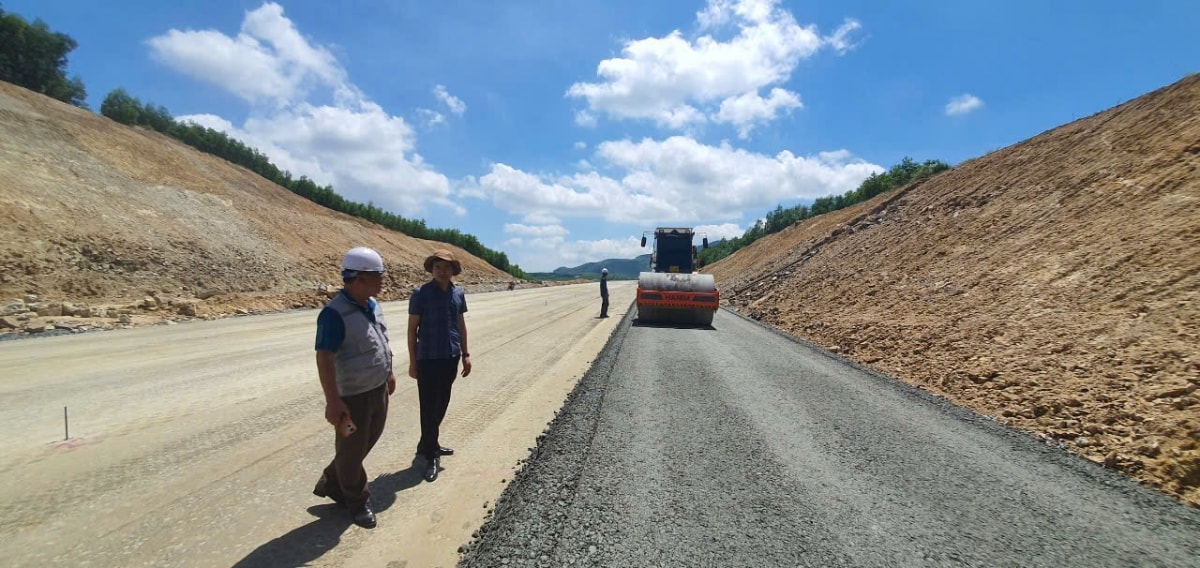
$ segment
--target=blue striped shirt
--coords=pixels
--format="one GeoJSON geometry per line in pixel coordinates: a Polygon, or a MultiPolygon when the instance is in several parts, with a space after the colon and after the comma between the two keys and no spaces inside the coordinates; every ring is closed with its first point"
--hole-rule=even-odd
{"type": "Polygon", "coordinates": [[[416,290],[410,298],[409,314],[421,316],[417,331],[417,360],[454,358],[461,356],[461,332],[459,328],[459,315],[467,311],[465,295],[461,287],[453,284],[446,290],[442,290],[435,281],[430,281],[416,290]]]}

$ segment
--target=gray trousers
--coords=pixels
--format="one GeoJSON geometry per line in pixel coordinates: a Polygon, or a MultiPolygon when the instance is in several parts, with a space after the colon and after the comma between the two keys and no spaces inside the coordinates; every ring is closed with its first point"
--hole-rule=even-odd
{"type": "Polygon", "coordinates": [[[353,509],[362,505],[369,499],[368,479],[363,462],[383,432],[387,417],[389,397],[386,384],[363,393],[341,398],[349,410],[357,429],[351,436],[343,437],[335,433],[335,455],[332,461],[325,469],[317,485],[317,490],[353,509]]]}

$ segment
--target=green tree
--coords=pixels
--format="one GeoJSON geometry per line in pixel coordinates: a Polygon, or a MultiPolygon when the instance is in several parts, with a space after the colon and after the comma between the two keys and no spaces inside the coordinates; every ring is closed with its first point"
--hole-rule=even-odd
{"type": "Polygon", "coordinates": [[[36,20],[31,24],[19,15],[5,12],[0,8],[0,79],[79,107],[86,108],[86,90],[82,81],[78,76],[70,78],[66,77],[67,55],[78,46],[75,40],[66,34],[54,32],[41,20],[36,20]]]}
{"type": "Polygon", "coordinates": [[[141,102],[131,96],[122,88],[117,88],[109,93],[101,103],[100,110],[102,115],[118,122],[129,125],[139,125],[141,110],[141,102]]]}

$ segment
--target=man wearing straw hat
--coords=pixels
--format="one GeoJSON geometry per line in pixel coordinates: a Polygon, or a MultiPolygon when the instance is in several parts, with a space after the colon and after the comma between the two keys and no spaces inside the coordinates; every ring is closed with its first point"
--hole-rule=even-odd
{"type": "Polygon", "coordinates": [[[453,450],[440,444],[439,431],[450,401],[451,391],[461,359],[463,378],[470,374],[472,367],[468,346],[468,335],[464,317],[467,307],[463,290],[451,280],[462,272],[461,264],[449,250],[438,249],[425,259],[423,268],[432,275],[432,280],[418,288],[410,298],[408,332],[409,376],[417,380],[420,409],[421,436],[416,452],[426,458],[425,479],[430,482],[435,481],[439,473],[441,456],[453,455],[453,450]]]}

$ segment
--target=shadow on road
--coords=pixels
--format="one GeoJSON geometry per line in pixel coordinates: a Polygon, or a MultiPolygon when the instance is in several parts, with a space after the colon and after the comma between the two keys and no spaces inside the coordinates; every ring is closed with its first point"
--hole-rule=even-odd
{"type": "Polygon", "coordinates": [[[397,493],[415,486],[423,481],[421,469],[424,464],[424,458],[414,456],[410,465],[407,469],[380,475],[370,484],[371,496],[371,501],[374,509],[377,513],[385,511],[394,504],[397,493]]]}
{"type": "Polygon", "coordinates": [[[632,327],[664,328],[675,329],[690,329],[716,331],[715,327],[710,324],[703,325],[680,323],[651,322],[635,319],[631,324],[632,327]]]}
{"type": "Polygon", "coordinates": [[[318,519],[293,530],[260,546],[234,565],[241,568],[258,567],[297,566],[306,565],[334,548],[340,541],[340,537],[353,522],[344,508],[333,503],[310,506],[307,511],[318,519]]]}
{"type": "MultiPolygon", "coordinates": [[[[341,535],[352,525],[351,516],[345,508],[334,503],[324,503],[306,509],[316,519],[260,546],[234,565],[238,568],[296,566],[308,565],[339,545],[341,535]]],[[[423,463],[421,458],[415,457],[409,468],[379,476],[370,484],[371,500],[374,509],[377,513],[387,510],[395,503],[397,493],[422,482],[420,467],[423,463]]]]}

